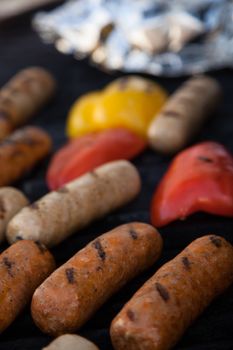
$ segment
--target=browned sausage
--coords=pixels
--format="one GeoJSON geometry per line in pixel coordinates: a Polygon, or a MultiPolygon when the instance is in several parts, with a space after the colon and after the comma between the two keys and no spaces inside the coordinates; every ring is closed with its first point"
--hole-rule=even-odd
{"type": "Polygon", "coordinates": [[[15,132],[3,141],[0,144],[0,186],[4,186],[12,183],[18,179],[34,166],[48,154],[51,148],[51,140],[49,136],[46,132],[39,128],[35,127],[26,127],[15,132]]]}
{"type": "Polygon", "coordinates": [[[58,335],[70,332],[75,331],[84,324],[105,301],[131,279],[145,269],[152,265],[158,258],[161,252],[162,246],[162,240],[157,230],[148,224],[140,223],[130,223],[118,227],[111,231],[104,234],[93,241],[75,255],[66,263],[54,272],[34,293],[31,308],[34,321],[41,330],[52,335],[58,335]]]}
{"type": "Polygon", "coordinates": [[[8,82],[0,91],[0,140],[4,138],[14,129],[27,122],[30,117],[37,112],[40,107],[44,105],[54,92],[56,83],[54,79],[49,72],[42,68],[36,67],[31,67],[21,71],[8,82]]]}
{"type": "Polygon", "coordinates": [[[171,261],[164,265],[156,272],[154,276],[145,283],[125,306],[113,321],[110,332],[113,345],[115,350],[167,350],[172,348],[177,342],[188,327],[214,298],[224,291],[233,281],[233,249],[232,245],[222,238],[214,235],[209,235],[196,240],[171,261]]]}
{"type": "Polygon", "coordinates": [[[15,319],[29,301],[34,291],[38,286],[55,268],[55,263],[53,257],[44,245],[31,241],[23,240],[17,242],[6,250],[0,255],[0,332],[4,331],[15,319]]]}

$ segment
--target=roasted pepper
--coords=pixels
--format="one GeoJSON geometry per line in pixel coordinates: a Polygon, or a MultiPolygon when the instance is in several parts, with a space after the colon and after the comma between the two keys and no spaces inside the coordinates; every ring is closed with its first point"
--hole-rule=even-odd
{"type": "Polygon", "coordinates": [[[130,159],[143,151],[146,146],[146,143],[144,139],[130,131],[122,128],[115,129],[107,130],[98,133],[94,133],[86,135],[71,141],[58,151],[53,158],[49,166],[47,174],[47,182],[48,186],[52,191],[60,187],[66,183],[99,166],[110,161],[121,159],[130,159]]]}
{"type": "Polygon", "coordinates": [[[151,209],[151,222],[157,227],[163,226],[177,219],[183,219],[195,212],[202,211],[217,215],[233,217],[233,157],[222,145],[214,142],[204,142],[187,149],[183,151],[176,156],[155,192],[152,200],[151,209]]]}
{"type": "Polygon", "coordinates": [[[85,95],[78,100],[71,109],[68,118],[67,129],[67,133],[70,138],[76,137],[87,133],[115,127],[125,127],[133,131],[142,136],[146,136],[149,123],[160,110],[167,98],[166,92],[158,85],[152,81],[139,77],[132,76],[119,79],[108,85],[104,90],[85,95]]]}

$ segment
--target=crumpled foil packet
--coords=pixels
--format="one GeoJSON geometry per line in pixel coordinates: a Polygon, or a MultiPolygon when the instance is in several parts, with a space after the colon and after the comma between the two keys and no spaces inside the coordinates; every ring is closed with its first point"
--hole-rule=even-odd
{"type": "Polygon", "coordinates": [[[116,70],[127,72],[139,72],[165,76],[180,76],[186,74],[192,74],[201,73],[211,69],[233,66],[233,0],[71,0],[48,13],[38,13],[33,20],[33,25],[40,34],[45,42],[53,43],[60,52],[73,54],[78,60],[89,56],[93,63],[109,71],[116,70]]]}

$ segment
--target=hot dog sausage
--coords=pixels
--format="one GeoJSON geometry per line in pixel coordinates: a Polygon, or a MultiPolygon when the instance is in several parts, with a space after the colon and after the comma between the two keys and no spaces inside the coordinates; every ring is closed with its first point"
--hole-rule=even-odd
{"type": "Polygon", "coordinates": [[[4,240],[6,227],[11,218],[20,210],[24,207],[29,204],[28,200],[22,192],[12,187],[2,187],[4,188],[0,188],[0,242],[4,240]]]}
{"type": "Polygon", "coordinates": [[[51,140],[49,136],[46,132],[39,128],[35,127],[26,127],[15,132],[3,141],[0,144],[0,166],[1,170],[0,175],[0,186],[4,186],[12,183],[24,175],[27,171],[31,169],[41,160],[48,154],[51,148],[51,140]]]}
{"type": "Polygon", "coordinates": [[[98,350],[98,349],[93,343],[86,339],[82,337],[75,334],[66,334],[57,338],[53,341],[46,347],[41,350],[98,350]]]}
{"type": "Polygon", "coordinates": [[[189,325],[194,321],[211,301],[228,287],[233,281],[233,246],[221,237],[213,235],[209,235],[198,239],[193,242],[176,257],[161,267],[136,293],[132,298],[124,307],[113,321],[111,327],[111,338],[115,350],[166,350],[170,349],[175,345],[189,325]]]}
{"type": "Polygon", "coordinates": [[[7,238],[10,243],[14,242],[18,237],[29,239],[38,240],[48,246],[54,245],[60,242],[76,231],[87,225],[93,220],[101,217],[125,204],[134,198],[138,193],[140,189],[140,178],[136,169],[130,162],[121,160],[105,164],[69,183],[64,187],[57,191],[51,192],[30,206],[23,209],[14,217],[8,225],[7,232],[7,238]]]}
{"type": "Polygon", "coordinates": [[[41,330],[52,335],[58,335],[76,330],[84,324],[105,301],[131,279],[145,269],[152,265],[158,258],[161,252],[162,244],[162,240],[156,229],[149,225],[142,223],[130,223],[118,227],[94,240],[51,275],[35,292],[33,296],[31,308],[34,321],[41,330]]]}
{"type": "Polygon", "coordinates": [[[0,332],[4,331],[15,319],[29,301],[34,291],[38,286],[55,268],[55,263],[52,256],[44,245],[31,241],[22,240],[17,242],[6,250],[0,255],[0,332]]]}
{"type": "Polygon", "coordinates": [[[14,129],[25,123],[42,105],[46,103],[49,98],[53,95],[56,83],[55,83],[54,79],[49,72],[42,68],[36,67],[31,67],[21,71],[8,82],[0,91],[0,140],[4,138],[14,129]]]}
{"type": "Polygon", "coordinates": [[[162,153],[175,153],[182,149],[189,142],[191,138],[200,128],[207,118],[212,113],[219,103],[221,96],[221,89],[217,81],[207,76],[201,76],[192,78],[185,83],[170,97],[160,113],[152,122],[148,130],[148,136],[151,147],[155,150],[162,153]]]}

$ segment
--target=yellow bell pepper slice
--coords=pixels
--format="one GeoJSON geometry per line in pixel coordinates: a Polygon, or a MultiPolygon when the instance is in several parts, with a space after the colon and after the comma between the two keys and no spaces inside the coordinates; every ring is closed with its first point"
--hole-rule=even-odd
{"type": "Polygon", "coordinates": [[[99,92],[92,92],[84,95],[79,98],[73,105],[70,110],[68,118],[66,131],[69,138],[73,138],[90,133],[94,131],[93,126],[93,112],[95,108],[97,102],[101,93],[99,92]]]}
{"type": "Polygon", "coordinates": [[[142,136],[146,137],[148,127],[151,121],[160,110],[167,98],[166,92],[157,84],[150,80],[135,76],[131,76],[118,79],[111,83],[101,92],[97,92],[86,95],[82,97],[76,102],[69,115],[67,131],[69,137],[74,137],[82,135],[86,133],[116,127],[125,127],[133,131],[142,136]]]}

